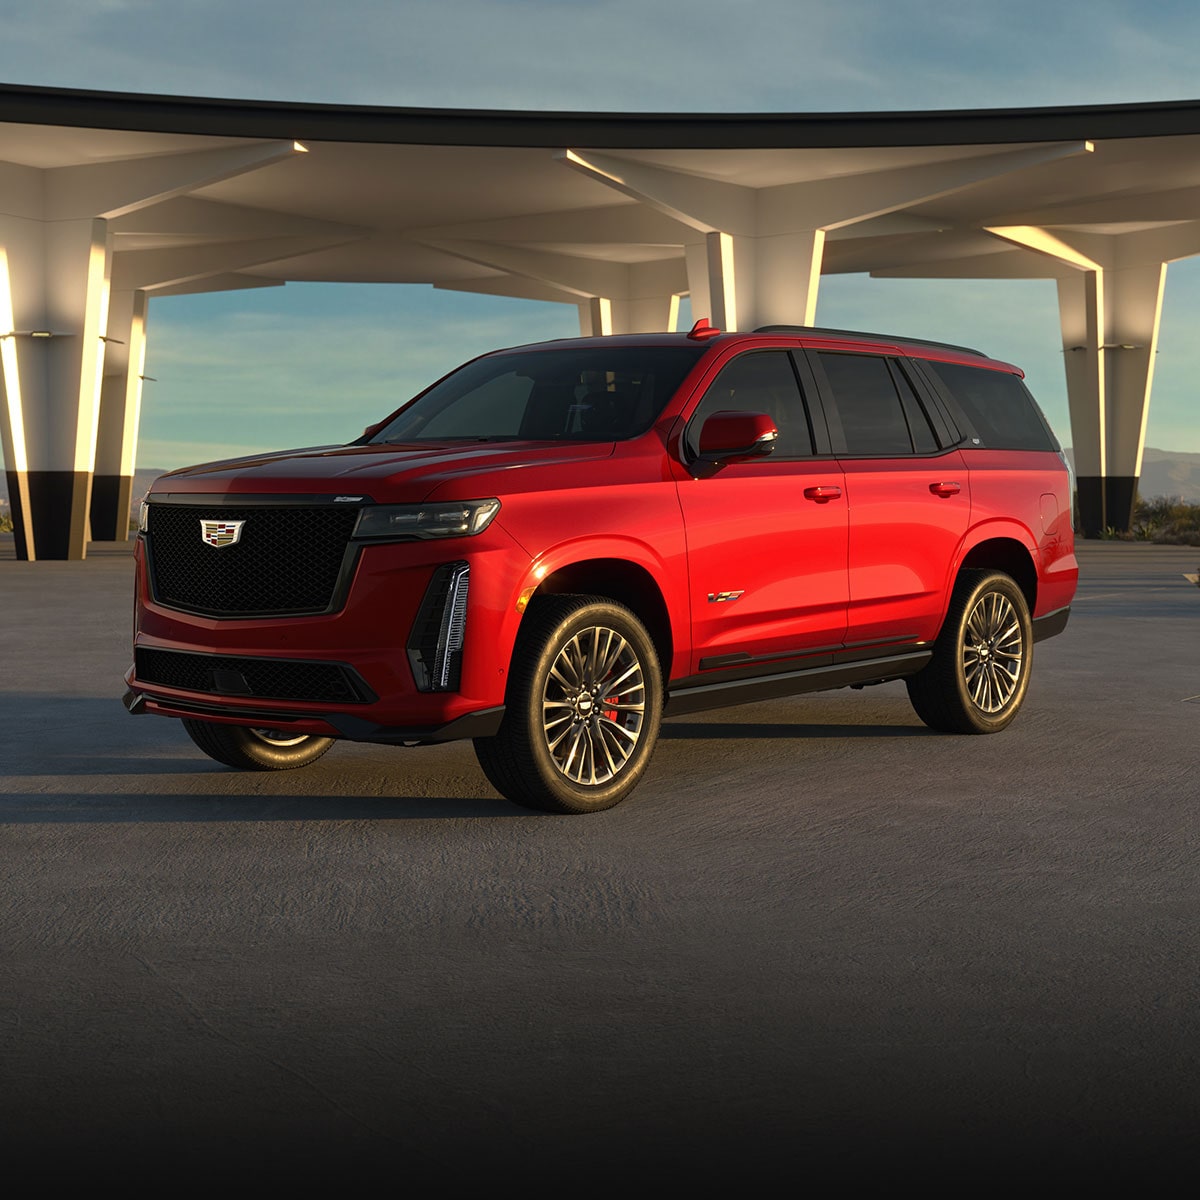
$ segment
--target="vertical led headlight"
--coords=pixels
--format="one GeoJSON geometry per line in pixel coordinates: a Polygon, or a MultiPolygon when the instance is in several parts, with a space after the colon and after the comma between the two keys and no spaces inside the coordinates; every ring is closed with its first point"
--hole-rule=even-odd
{"type": "Polygon", "coordinates": [[[409,639],[407,651],[418,691],[456,691],[460,687],[470,572],[467,562],[455,562],[437,567],[428,586],[409,639]]]}

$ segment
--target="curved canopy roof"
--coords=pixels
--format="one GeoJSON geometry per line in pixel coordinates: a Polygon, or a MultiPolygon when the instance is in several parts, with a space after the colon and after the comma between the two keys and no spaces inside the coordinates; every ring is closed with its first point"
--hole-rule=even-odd
{"type": "Polygon", "coordinates": [[[1054,276],[1063,264],[1003,235],[1029,226],[1102,236],[1159,229],[1170,232],[1170,258],[1193,252],[1190,224],[1200,216],[1200,102],[943,112],[836,114],[636,114],[507,112],[315,105],[77,91],[0,85],[0,162],[45,169],[197,153],[259,141],[296,140],[309,151],[174,194],[169,198],[110,218],[119,280],[122,252],[143,252],[136,277],[154,293],[269,284],[293,280],[406,282],[570,301],[603,293],[606,267],[661,263],[669,291],[687,291],[683,248],[719,225],[705,206],[673,205],[635,181],[646,174],[700,192],[753,193],[760,204],[826,196],[815,220],[827,232],[821,271],[905,275],[1054,276]],[[213,254],[209,274],[180,265],[179,251],[237,243],[247,252],[213,254]],[[176,250],[156,274],[148,254],[176,250]],[[846,196],[883,195],[874,208],[846,196]]]}

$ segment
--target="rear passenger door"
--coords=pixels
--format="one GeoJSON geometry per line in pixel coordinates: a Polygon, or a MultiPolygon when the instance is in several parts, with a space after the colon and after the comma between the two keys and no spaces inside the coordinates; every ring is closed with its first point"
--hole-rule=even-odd
{"type": "Polygon", "coordinates": [[[798,371],[807,376],[807,365],[782,348],[743,352],[723,366],[690,415],[681,448],[683,463],[695,462],[700,427],[707,416],[722,410],[767,413],[780,433],[773,454],[756,460],[678,472],[677,486],[687,539],[694,672],[748,675],[828,664],[841,645],[846,624],[847,584],[847,522],[841,469],[833,454],[818,411],[815,424],[800,390],[798,371]]]}
{"type": "Polygon", "coordinates": [[[810,349],[809,358],[823,396],[832,444],[844,472],[849,522],[849,610],[845,660],[882,653],[887,645],[930,641],[936,637],[943,616],[951,566],[970,520],[969,478],[961,455],[950,443],[954,436],[932,404],[918,393],[924,387],[900,356],[810,349]]]}

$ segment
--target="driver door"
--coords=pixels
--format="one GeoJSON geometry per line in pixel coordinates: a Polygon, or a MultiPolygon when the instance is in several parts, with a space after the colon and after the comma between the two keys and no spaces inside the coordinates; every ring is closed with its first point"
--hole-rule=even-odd
{"type": "Polygon", "coordinates": [[[677,487],[687,542],[692,638],[691,672],[717,675],[767,673],[825,664],[844,640],[848,605],[848,522],[843,471],[830,453],[822,424],[816,437],[792,357],[785,349],[741,353],[722,368],[692,413],[681,443],[685,469],[678,472],[677,487]],[[696,461],[700,428],[706,416],[724,409],[767,413],[780,433],[774,451],[769,457],[712,468],[696,461]]]}

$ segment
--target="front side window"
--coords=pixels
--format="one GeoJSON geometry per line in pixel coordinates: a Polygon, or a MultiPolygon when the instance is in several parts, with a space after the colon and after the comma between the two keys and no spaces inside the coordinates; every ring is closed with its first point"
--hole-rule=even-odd
{"type": "Polygon", "coordinates": [[[369,444],[387,444],[460,441],[547,440],[620,441],[647,431],[692,367],[705,352],[704,346],[593,346],[588,348],[531,350],[491,355],[467,364],[414,400],[369,439],[369,444]]]}
{"type": "Polygon", "coordinates": [[[727,364],[709,387],[689,422],[686,439],[689,451],[693,456],[699,452],[700,427],[708,416],[717,411],[737,411],[763,413],[771,417],[779,433],[771,459],[809,457],[814,453],[811,433],[798,381],[787,351],[762,351],[744,354],[727,364]]]}

